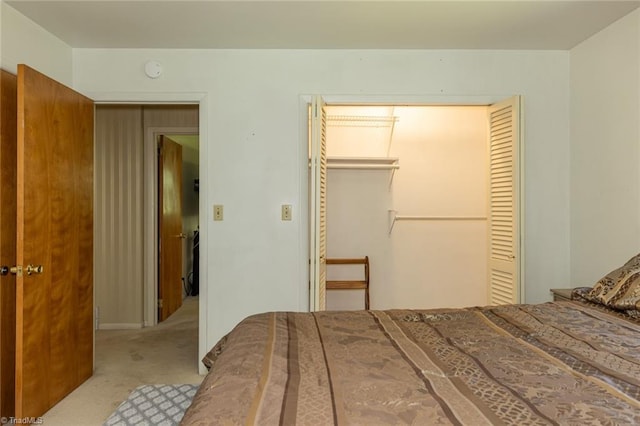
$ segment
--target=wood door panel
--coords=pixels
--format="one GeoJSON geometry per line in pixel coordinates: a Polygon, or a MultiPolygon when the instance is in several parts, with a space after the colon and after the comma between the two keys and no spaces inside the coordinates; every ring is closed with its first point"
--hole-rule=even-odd
{"type": "Polygon", "coordinates": [[[160,143],[159,170],[159,204],[160,208],[159,217],[160,238],[159,273],[159,297],[162,301],[162,306],[159,310],[159,321],[165,320],[182,305],[182,238],[179,237],[182,233],[182,147],[177,143],[162,135],[160,143]]]}
{"type": "MultiPolygon", "coordinates": [[[[16,76],[0,69],[0,226],[0,265],[11,266],[16,265],[16,186],[17,134],[17,80],[16,76]]],[[[15,347],[16,285],[15,276],[11,275],[0,276],[0,417],[10,417],[14,415],[15,409],[15,347]]]]}
{"type": "Polygon", "coordinates": [[[25,66],[18,67],[18,122],[23,124],[18,129],[18,195],[17,262],[21,265],[42,265],[45,271],[41,274],[17,277],[16,416],[39,416],[91,376],[93,368],[93,101],[25,66]]]}

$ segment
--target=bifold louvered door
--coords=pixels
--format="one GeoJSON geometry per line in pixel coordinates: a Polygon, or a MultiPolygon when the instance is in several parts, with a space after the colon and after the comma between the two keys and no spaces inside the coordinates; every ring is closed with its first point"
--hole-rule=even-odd
{"type": "Polygon", "coordinates": [[[327,178],[326,131],[326,114],[322,97],[314,95],[310,107],[310,212],[310,299],[310,311],[320,311],[326,309],[326,202],[327,178]]]}
{"type": "Polygon", "coordinates": [[[519,220],[519,158],[520,136],[520,97],[516,96],[489,107],[490,134],[489,139],[489,283],[489,303],[495,305],[521,302],[519,281],[520,261],[519,220]]]}

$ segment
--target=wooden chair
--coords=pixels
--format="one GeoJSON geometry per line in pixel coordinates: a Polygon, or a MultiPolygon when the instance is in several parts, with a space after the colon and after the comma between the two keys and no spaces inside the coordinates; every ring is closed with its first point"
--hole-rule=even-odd
{"type": "Polygon", "coordinates": [[[326,265],[356,265],[360,264],[364,265],[364,280],[326,280],[326,290],[349,290],[353,289],[358,290],[364,290],[364,296],[365,310],[369,310],[369,260],[367,255],[363,258],[326,258],[326,265]]]}

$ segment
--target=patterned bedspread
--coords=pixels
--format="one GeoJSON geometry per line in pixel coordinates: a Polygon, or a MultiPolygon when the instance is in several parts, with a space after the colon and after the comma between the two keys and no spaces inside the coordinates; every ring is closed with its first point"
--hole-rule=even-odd
{"type": "Polygon", "coordinates": [[[406,310],[304,313],[268,313],[247,317],[211,351],[208,359],[213,365],[181,423],[187,425],[257,424],[262,425],[386,425],[401,424],[434,425],[454,424],[463,425],[535,425],[640,424],[640,324],[597,308],[574,302],[556,302],[537,305],[519,305],[451,310],[406,310]]]}

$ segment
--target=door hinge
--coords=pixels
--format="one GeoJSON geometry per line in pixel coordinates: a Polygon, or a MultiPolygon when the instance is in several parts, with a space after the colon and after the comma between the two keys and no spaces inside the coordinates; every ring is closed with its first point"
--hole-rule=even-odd
{"type": "Polygon", "coordinates": [[[158,299],[158,308],[163,308],[163,299],[158,299]]]}

